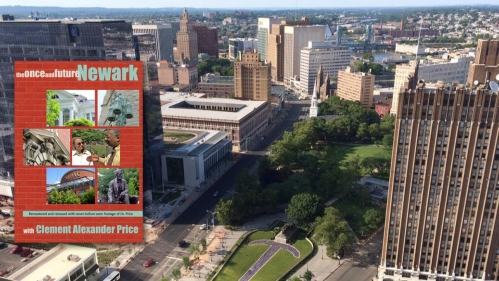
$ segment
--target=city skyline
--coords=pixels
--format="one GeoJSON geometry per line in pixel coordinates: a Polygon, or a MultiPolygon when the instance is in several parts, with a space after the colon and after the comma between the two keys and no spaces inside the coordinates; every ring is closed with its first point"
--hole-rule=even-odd
{"type": "MultiPolygon", "coordinates": [[[[178,3],[172,3],[167,6],[160,2],[151,0],[139,1],[125,0],[121,1],[117,0],[107,1],[104,6],[102,1],[94,0],[90,0],[83,2],[70,2],[59,0],[53,0],[47,3],[48,6],[40,6],[39,1],[35,0],[27,0],[23,2],[23,7],[31,6],[36,7],[86,8],[90,7],[109,8],[120,8],[124,9],[129,8],[148,8],[155,9],[160,8],[169,9],[174,8],[215,9],[270,9],[274,10],[295,9],[344,8],[380,8],[384,7],[389,8],[418,7],[434,7],[457,6],[463,5],[467,6],[493,5],[491,2],[475,2],[470,5],[469,1],[460,0],[456,1],[444,0],[437,4],[433,1],[427,0],[418,1],[414,0],[405,2],[402,7],[399,2],[394,0],[384,1],[382,3],[363,0],[355,2],[334,3],[334,6],[330,1],[324,0],[319,0],[314,2],[315,6],[306,6],[310,3],[302,0],[288,1],[283,0],[271,1],[258,0],[250,2],[244,6],[230,6],[224,1],[218,0],[210,1],[209,4],[205,1],[197,0],[190,0],[178,3]]],[[[1,7],[14,7],[11,5],[0,6],[1,7]]]]}

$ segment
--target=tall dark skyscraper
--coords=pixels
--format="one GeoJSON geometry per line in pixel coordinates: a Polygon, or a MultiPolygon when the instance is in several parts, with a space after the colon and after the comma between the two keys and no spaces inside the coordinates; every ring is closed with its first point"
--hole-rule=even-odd
{"type": "Polygon", "coordinates": [[[122,20],[75,20],[55,21],[42,20],[18,21],[10,19],[5,21],[0,21],[0,146],[0,176],[13,175],[14,171],[13,158],[14,153],[13,149],[14,145],[13,135],[14,105],[14,61],[39,61],[46,60],[50,61],[79,60],[83,61],[106,60],[135,60],[137,53],[133,42],[132,25],[122,20]]]}
{"type": "Polygon", "coordinates": [[[499,280],[499,226],[497,218],[499,190],[499,104],[498,93],[490,90],[486,84],[473,88],[440,84],[433,88],[427,88],[422,81],[411,90],[406,90],[400,94],[396,120],[389,188],[381,261],[378,276],[380,280],[499,280]]]}

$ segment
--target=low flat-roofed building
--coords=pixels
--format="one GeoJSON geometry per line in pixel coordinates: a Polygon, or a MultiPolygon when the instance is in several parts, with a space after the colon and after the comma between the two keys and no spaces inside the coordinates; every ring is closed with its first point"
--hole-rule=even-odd
{"type": "Polygon", "coordinates": [[[270,101],[252,101],[232,99],[212,98],[210,99],[197,97],[200,95],[184,93],[168,92],[161,95],[163,127],[165,129],[189,129],[224,131],[230,134],[226,137],[232,140],[233,150],[240,151],[245,148],[251,141],[261,137],[261,134],[268,124],[270,116],[271,106],[270,101]]]}
{"type": "Polygon", "coordinates": [[[234,76],[222,76],[210,73],[209,73],[201,77],[201,82],[198,83],[198,93],[206,93],[209,98],[229,98],[231,95],[234,96],[234,76]]]}
{"type": "Polygon", "coordinates": [[[46,276],[48,280],[55,281],[88,281],[97,279],[99,271],[96,249],[66,244],[59,244],[33,262],[15,272],[15,273],[9,276],[9,280],[20,281],[35,281],[44,280],[46,276]]]}
{"type": "Polygon", "coordinates": [[[358,183],[363,186],[369,189],[373,198],[379,200],[384,200],[387,198],[388,194],[388,190],[389,182],[385,180],[380,179],[369,176],[364,176],[364,177],[360,179],[358,183]]]}
{"type": "Polygon", "coordinates": [[[206,131],[200,133],[188,143],[181,147],[173,150],[167,151],[161,156],[162,166],[162,176],[164,185],[175,184],[195,187],[199,186],[209,178],[226,162],[231,160],[232,146],[232,141],[226,138],[230,133],[217,131],[206,131]]]}

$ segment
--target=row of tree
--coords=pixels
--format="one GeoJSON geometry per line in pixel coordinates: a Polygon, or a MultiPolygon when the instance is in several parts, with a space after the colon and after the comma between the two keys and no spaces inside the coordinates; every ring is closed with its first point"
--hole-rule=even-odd
{"type": "Polygon", "coordinates": [[[337,96],[332,96],[319,104],[319,111],[320,115],[336,115],[337,118],[327,122],[320,118],[315,119],[315,129],[318,133],[319,140],[324,140],[338,142],[350,142],[357,139],[363,142],[369,142],[379,144],[383,144],[388,147],[392,147],[395,122],[395,117],[392,115],[385,116],[381,119],[375,111],[370,109],[366,109],[360,102],[356,101],[343,100],[337,96]]]}
{"type": "Polygon", "coordinates": [[[89,189],[83,193],[80,198],[75,192],[71,191],[73,190],[59,191],[57,188],[50,192],[49,197],[49,203],[52,204],[95,204],[95,192],[93,188],[89,189]]]}
{"type": "Polygon", "coordinates": [[[197,65],[198,72],[198,76],[200,77],[208,73],[214,73],[218,72],[222,76],[233,76],[234,74],[234,63],[230,62],[230,60],[226,59],[210,59],[202,62],[197,65]]]}

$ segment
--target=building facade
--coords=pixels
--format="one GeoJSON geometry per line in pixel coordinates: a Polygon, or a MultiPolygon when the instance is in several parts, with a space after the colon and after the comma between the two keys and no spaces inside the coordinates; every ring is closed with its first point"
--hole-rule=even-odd
{"type": "MultiPolygon", "coordinates": [[[[177,129],[212,130],[226,132],[228,133],[227,139],[232,139],[233,151],[240,151],[251,145],[251,141],[260,138],[269,121],[271,106],[270,102],[266,101],[245,101],[234,99],[229,100],[216,98],[208,99],[204,98],[192,97],[189,94],[171,97],[169,101],[163,100],[162,112],[163,126],[164,129],[177,129]]],[[[165,100],[167,95],[161,96],[165,100]]]]}
{"type": "Polygon", "coordinates": [[[308,18],[305,17],[298,21],[283,20],[279,23],[273,24],[271,26],[271,33],[267,36],[266,59],[272,66],[271,73],[272,81],[283,82],[284,73],[284,43],[285,39],[284,34],[284,27],[289,26],[304,25],[302,26],[310,25],[310,22],[308,18]]]}
{"type": "Polygon", "coordinates": [[[140,47],[140,58],[144,61],[155,61],[166,60],[173,61],[173,35],[172,26],[169,24],[150,24],[148,25],[132,25],[133,33],[138,39],[140,47]]]}
{"type": "Polygon", "coordinates": [[[232,60],[237,60],[240,53],[245,52],[253,52],[254,50],[258,51],[258,41],[257,39],[249,38],[232,38],[230,39],[229,40],[229,59],[232,60]]]}
{"type": "Polygon", "coordinates": [[[47,201],[50,205],[50,193],[54,190],[63,191],[70,190],[76,194],[80,198],[87,190],[94,189],[95,185],[94,179],[95,175],[93,171],[88,170],[84,169],[74,169],[65,173],[60,179],[60,183],[47,185],[47,201]]]}
{"type": "Polygon", "coordinates": [[[27,166],[70,166],[70,161],[69,144],[70,140],[69,135],[69,130],[59,129],[46,130],[40,129],[24,129],[23,138],[23,164],[27,166]]]}
{"type": "MultiPolygon", "coordinates": [[[[138,45],[132,34],[132,25],[122,20],[94,20],[50,21],[43,20],[33,21],[24,21],[10,20],[8,21],[0,21],[0,68],[0,117],[0,125],[8,125],[13,128],[14,88],[14,61],[18,60],[25,61],[38,61],[42,60],[63,61],[135,60],[138,54],[138,45]]],[[[0,174],[4,175],[8,172],[14,176],[13,156],[14,152],[13,129],[11,134],[3,134],[0,139],[0,174]]]]}
{"type": "Polygon", "coordinates": [[[371,108],[373,105],[373,95],[375,75],[359,72],[354,72],[353,68],[347,67],[345,71],[338,72],[337,92],[337,96],[345,100],[358,101],[366,108],[371,108]]]}
{"type": "Polygon", "coordinates": [[[212,177],[219,168],[227,162],[231,160],[232,150],[232,141],[227,138],[228,132],[203,132],[192,140],[187,144],[173,151],[167,151],[161,156],[162,162],[162,176],[164,185],[169,185],[173,184],[183,186],[198,187],[208,179],[212,177]]]}
{"type": "Polygon", "coordinates": [[[180,29],[177,33],[177,37],[176,50],[174,50],[174,59],[176,63],[181,64],[188,64],[196,66],[198,62],[198,48],[197,35],[193,28],[192,24],[189,19],[188,13],[186,9],[184,9],[182,18],[180,22],[180,29]]]}
{"type": "Polygon", "coordinates": [[[325,38],[326,26],[320,25],[316,25],[312,26],[284,26],[284,57],[283,68],[284,66],[283,76],[284,82],[289,85],[291,84],[291,80],[294,79],[299,78],[300,74],[301,52],[303,48],[308,46],[308,41],[323,41],[325,38]]]}
{"type": "Polygon", "coordinates": [[[228,98],[234,95],[234,76],[221,76],[209,73],[202,77],[200,83],[199,81],[197,92],[207,94],[207,98],[228,98]]]}
{"type": "Polygon", "coordinates": [[[417,77],[426,81],[435,83],[441,81],[456,82],[462,84],[466,83],[470,66],[470,64],[473,60],[473,56],[461,56],[452,58],[449,60],[420,60],[419,63],[412,61],[408,64],[400,64],[396,66],[394,85],[393,101],[391,113],[396,115],[398,102],[398,93],[403,89],[404,85],[407,81],[409,76],[415,76],[416,64],[417,64],[417,77]]]}
{"type": "Polygon", "coordinates": [[[160,87],[165,87],[165,86],[173,88],[176,91],[192,91],[198,87],[198,72],[196,66],[188,65],[175,65],[170,63],[166,61],[158,62],[158,79],[160,87]]]}
{"type": "Polygon", "coordinates": [[[235,98],[246,100],[263,101],[268,101],[271,96],[271,66],[260,60],[259,53],[253,52],[247,52],[245,53],[241,53],[241,60],[236,61],[234,64],[234,92],[235,98]]]}
{"type": "Polygon", "coordinates": [[[400,94],[396,121],[389,186],[381,261],[378,275],[380,280],[497,280],[499,273],[498,259],[499,251],[499,227],[497,220],[499,188],[497,168],[499,164],[499,140],[498,136],[499,112],[497,94],[483,87],[472,89],[463,86],[449,87],[442,83],[435,88],[427,88],[421,80],[412,90],[406,90],[400,94]]]}
{"type": "Polygon", "coordinates": [[[397,53],[412,54],[417,55],[421,55],[425,53],[425,47],[420,45],[414,45],[402,44],[396,43],[395,52],[397,53]]]}
{"type": "Polygon", "coordinates": [[[323,75],[329,75],[329,77],[338,77],[338,72],[349,66],[351,61],[352,52],[348,47],[338,46],[334,45],[332,41],[321,41],[319,42],[309,41],[307,46],[301,50],[300,65],[300,89],[303,94],[311,94],[316,80],[319,67],[322,66],[323,75]]]}
{"type": "Polygon", "coordinates": [[[198,54],[204,53],[209,55],[212,58],[218,59],[218,28],[209,28],[203,24],[193,24],[193,30],[197,33],[198,54]]]}
{"type": "Polygon", "coordinates": [[[268,37],[272,32],[272,25],[274,24],[278,24],[283,20],[285,19],[281,18],[271,18],[266,17],[262,18],[258,18],[257,36],[258,42],[258,52],[260,55],[262,61],[263,61],[267,60],[266,53],[267,51],[268,37]]]}
{"type": "Polygon", "coordinates": [[[493,81],[499,80],[499,40],[479,40],[477,48],[476,57],[474,62],[470,66],[469,73],[467,81],[468,86],[474,86],[474,81],[478,81],[478,83],[483,85],[485,83],[484,78],[488,77],[488,80],[493,81]]]}
{"type": "Polygon", "coordinates": [[[59,90],[54,91],[55,96],[55,100],[58,101],[60,107],[59,118],[60,119],[56,120],[54,126],[63,126],[66,122],[80,118],[85,118],[91,121],[95,124],[95,100],[89,100],[84,96],[78,95],[76,96],[67,91],[59,90]]]}

